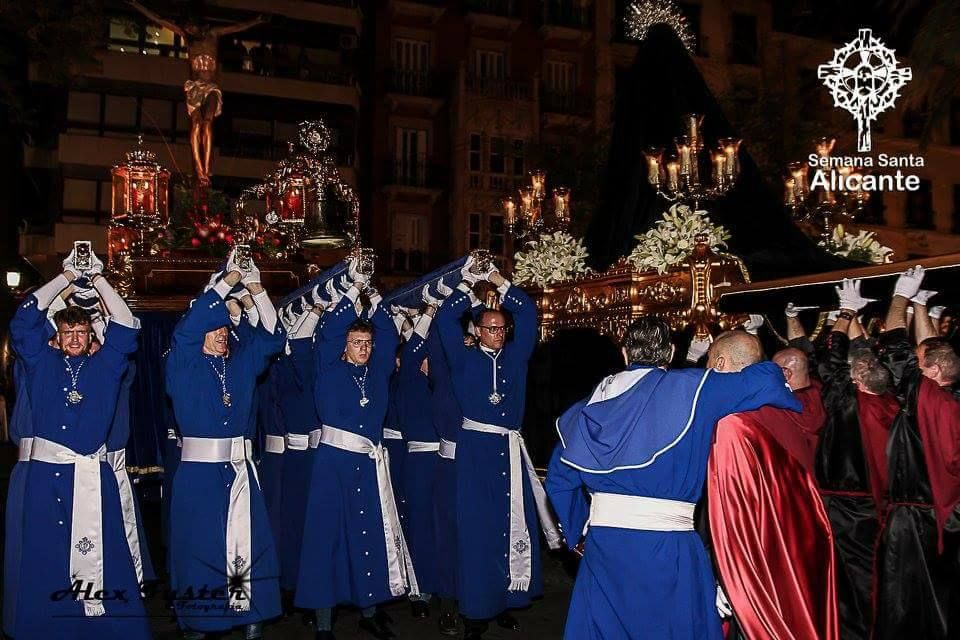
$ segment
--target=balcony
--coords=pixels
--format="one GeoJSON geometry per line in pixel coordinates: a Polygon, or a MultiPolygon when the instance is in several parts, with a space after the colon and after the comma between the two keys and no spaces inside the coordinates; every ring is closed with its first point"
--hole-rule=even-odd
{"type": "Polygon", "coordinates": [[[448,2],[445,0],[390,0],[389,7],[392,15],[400,15],[418,18],[428,18],[431,23],[435,23],[446,11],[448,2]]]}
{"type": "Polygon", "coordinates": [[[267,7],[261,0],[212,0],[209,4],[227,8],[255,13],[268,12],[296,20],[342,25],[352,27],[359,33],[362,26],[362,13],[358,0],[272,0],[267,7]]]}
{"type": "Polygon", "coordinates": [[[429,161],[412,161],[392,159],[385,162],[383,183],[391,198],[396,198],[402,194],[406,196],[426,196],[434,203],[443,189],[448,176],[446,168],[436,163],[429,161]]]}
{"type": "Polygon", "coordinates": [[[468,22],[475,27],[483,29],[512,33],[520,26],[520,0],[465,0],[468,22]]]}
{"type": "Polygon", "coordinates": [[[579,42],[584,42],[590,37],[593,26],[593,6],[578,6],[568,1],[545,0],[542,11],[542,23],[540,30],[544,37],[549,40],[563,40],[579,42]]]}
{"type": "Polygon", "coordinates": [[[471,74],[466,77],[466,84],[467,94],[482,98],[528,101],[533,99],[533,89],[532,84],[529,80],[511,79],[496,79],[471,74]]]}
{"type": "MultiPolygon", "coordinates": [[[[359,110],[359,90],[349,67],[313,65],[303,68],[272,70],[269,75],[240,71],[231,71],[229,63],[220,76],[220,87],[225,92],[271,96],[283,99],[295,98],[300,100],[347,105],[359,110]]],[[[78,70],[79,75],[124,83],[181,87],[188,76],[187,62],[183,59],[110,51],[105,51],[97,56],[101,63],[98,67],[86,67],[78,70]]],[[[31,69],[31,80],[42,81],[44,77],[35,64],[31,69]]]]}
{"type": "Polygon", "coordinates": [[[426,111],[431,116],[436,114],[446,100],[449,90],[448,79],[435,71],[414,71],[398,69],[393,69],[385,72],[385,82],[388,94],[387,101],[392,110],[396,110],[402,106],[411,107],[418,111],[426,111]]]}

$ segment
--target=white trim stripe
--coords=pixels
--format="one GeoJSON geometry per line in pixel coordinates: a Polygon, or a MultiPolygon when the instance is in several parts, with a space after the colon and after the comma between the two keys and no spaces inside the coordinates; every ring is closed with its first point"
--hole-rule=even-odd
{"type": "Polygon", "coordinates": [[[705,372],[699,383],[694,396],[690,413],[686,424],[684,428],[673,441],[652,455],[650,459],[642,463],[635,465],[626,465],[604,470],[591,469],[577,465],[567,460],[561,455],[561,461],[569,466],[586,473],[602,474],[606,474],[618,471],[644,468],[649,466],[655,462],[657,458],[676,446],[683,438],[689,430],[695,417],[697,405],[702,388],[712,370],[708,369],[705,372]]]}

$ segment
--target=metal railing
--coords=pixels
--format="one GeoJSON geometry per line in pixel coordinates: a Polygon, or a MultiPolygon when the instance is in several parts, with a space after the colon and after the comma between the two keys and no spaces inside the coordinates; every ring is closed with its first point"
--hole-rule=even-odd
{"type": "Polygon", "coordinates": [[[441,165],[428,161],[410,161],[393,159],[387,161],[384,174],[384,184],[427,188],[441,188],[446,177],[441,165]]]}
{"type": "Polygon", "coordinates": [[[558,92],[541,89],[540,98],[542,111],[567,115],[573,115],[587,117],[592,115],[592,105],[584,94],[569,92],[558,92]]]}
{"type": "Polygon", "coordinates": [[[512,100],[532,100],[532,84],[529,80],[497,79],[473,75],[467,75],[467,91],[474,95],[489,98],[500,98],[512,100]]]}
{"type": "Polygon", "coordinates": [[[593,25],[593,6],[579,6],[569,1],[545,0],[543,4],[543,24],[580,29],[590,29],[593,25]]]}
{"type": "Polygon", "coordinates": [[[445,94],[446,84],[436,72],[430,71],[417,71],[394,69],[387,73],[387,82],[389,91],[402,94],[429,97],[441,97],[445,94]]]}
{"type": "Polygon", "coordinates": [[[466,8],[468,12],[472,12],[481,13],[511,18],[519,18],[519,2],[516,0],[466,0],[466,8]]]}

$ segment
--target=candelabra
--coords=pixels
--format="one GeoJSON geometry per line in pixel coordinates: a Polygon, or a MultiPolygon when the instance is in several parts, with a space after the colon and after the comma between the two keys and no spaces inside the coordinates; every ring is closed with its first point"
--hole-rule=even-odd
{"type": "Polygon", "coordinates": [[[548,201],[546,194],[546,172],[538,169],[530,172],[530,185],[519,189],[517,197],[507,195],[502,202],[505,223],[508,231],[515,239],[522,240],[545,231],[560,230],[566,229],[570,222],[571,204],[571,190],[561,185],[553,189],[552,196],[548,201]]]}
{"type": "Polygon", "coordinates": [[[870,194],[859,187],[861,180],[852,178],[861,176],[851,166],[832,166],[831,157],[835,144],[835,139],[823,137],[814,141],[815,149],[819,159],[816,164],[818,172],[825,171],[828,173],[812,187],[808,177],[809,165],[800,161],[788,164],[788,173],[784,180],[784,204],[795,220],[802,222],[819,223],[821,225],[820,236],[824,243],[830,239],[837,221],[854,220],[862,213],[870,194]],[[842,178],[836,182],[841,189],[833,190],[833,171],[842,178]],[[846,189],[849,184],[857,185],[856,188],[846,189]]]}
{"type": "Polygon", "coordinates": [[[676,154],[665,155],[665,149],[660,147],[650,147],[644,153],[647,162],[648,180],[660,196],[670,202],[681,202],[692,206],[693,210],[699,210],[699,201],[716,199],[726,194],[734,185],[740,173],[739,150],[742,140],[734,138],[720,138],[716,149],[708,154],[704,153],[705,147],[702,136],[703,115],[689,114],[684,118],[686,134],[675,138],[676,154]],[[701,180],[701,172],[706,163],[701,161],[709,154],[710,176],[709,184],[701,180]]]}

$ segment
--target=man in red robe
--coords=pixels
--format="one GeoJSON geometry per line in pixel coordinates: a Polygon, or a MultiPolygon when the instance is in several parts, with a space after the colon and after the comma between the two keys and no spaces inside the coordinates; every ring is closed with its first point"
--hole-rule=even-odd
{"type": "MultiPolygon", "coordinates": [[[[799,458],[811,465],[813,454],[807,434],[816,434],[825,417],[817,395],[798,391],[805,408],[801,413],[767,407],[759,410],[731,415],[719,421],[708,465],[708,508],[713,549],[721,583],[732,606],[738,634],[754,640],[773,638],[780,640],[835,640],[839,638],[834,576],[834,550],[829,520],[810,470],[799,458]]],[[[790,386],[812,389],[791,349],[773,358],[782,368],[789,363],[793,370],[787,378],[790,386]]]]}

